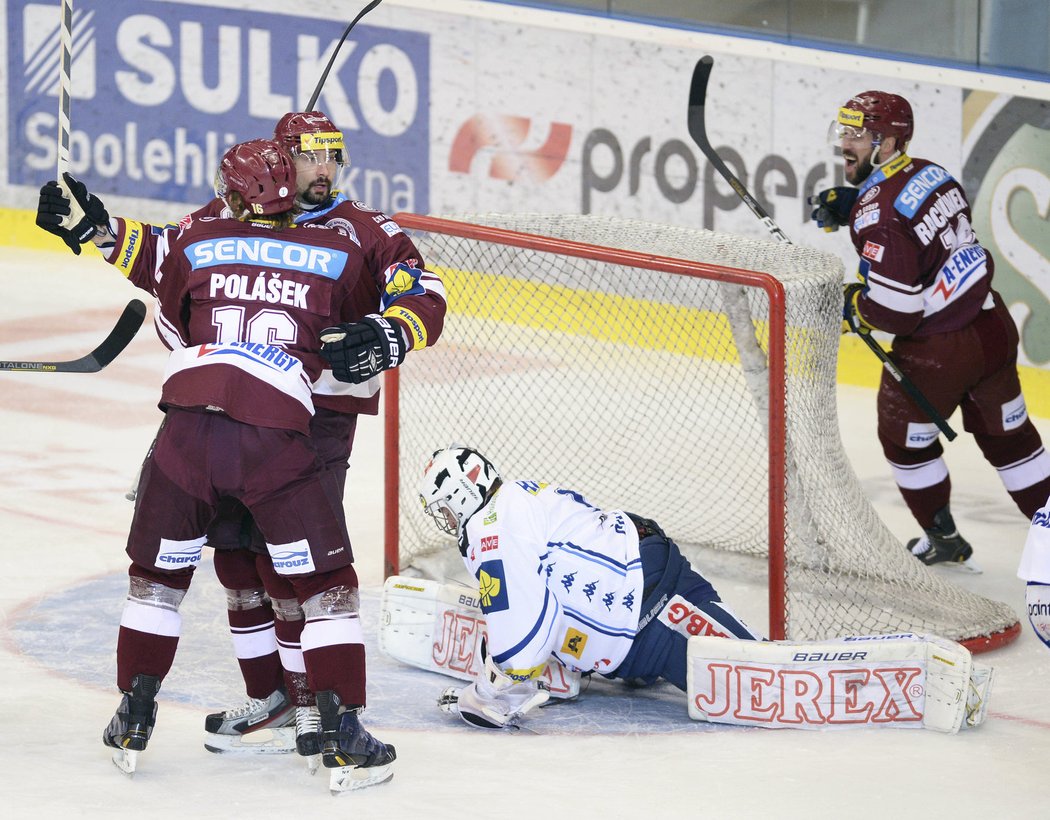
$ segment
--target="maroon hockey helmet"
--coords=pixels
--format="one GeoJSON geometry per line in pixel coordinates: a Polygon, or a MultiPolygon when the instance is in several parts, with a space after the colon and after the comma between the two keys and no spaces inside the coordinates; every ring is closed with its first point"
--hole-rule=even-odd
{"type": "Polygon", "coordinates": [[[896,138],[898,147],[901,151],[913,136],[914,122],[911,106],[906,99],[898,95],[878,90],[869,90],[851,97],[839,110],[835,125],[837,138],[848,135],[850,127],[858,131],[866,129],[876,136],[876,142],[881,142],[881,138],[891,136],[896,138]]]}
{"type": "Polygon", "coordinates": [[[292,208],[296,198],[296,171],[293,160],[280,144],[272,140],[257,139],[235,145],[227,151],[222,160],[216,178],[216,194],[229,205],[228,196],[230,192],[238,192],[252,214],[276,214],[286,212],[292,208]]]}
{"type": "Polygon", "coordinates": [[[323,112],[312,111],[310,112],[291,112],[284,115],[275,127],[274,140],[281,143],[294,157],[303,152],[310,151],[328,151],[332,159],[341,166],[348,161],[343,134],[323,112]]]}

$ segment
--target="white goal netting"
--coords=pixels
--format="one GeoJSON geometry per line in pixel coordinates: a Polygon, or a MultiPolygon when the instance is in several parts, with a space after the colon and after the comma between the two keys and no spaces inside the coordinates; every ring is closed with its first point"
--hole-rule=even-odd
{"type": "Polygon", "coordinates": [[[932,632],[982,648],[982,638],[1016,629],[1017,617],[1008,606],[959,589],[932,573],[907,553],[869,504],[842,448],[837,417],[835,372],[839,340],[842,268],[838,257],[797,246],[613,218],[570,215],[467,215],[453,220],[602,247],[588,259],[562,252],[555,242],[458,236],[423,217],[401,217],[429,266],[443,275],[450,297],[443,337],[433,348],[410,356],[398,373],[398,561],[429,575],[428,555],[459,555],[419,510],[417,481],[431,451],[454,442],[472,445],[493,460],[505,478],[554,481],[578,490],[599,506],[625,508],[657,521],[703,569],[716,561],[765,581],[770,539],[770,510],[783,521],[784,593],[771,598],[771,623],[783,623],[786,637],[797,640],[903,631],[932,632]],[[770,328],[777,326],[765,289],[730,284],[716,269],[693,275],[638,267],[618,249],[773,275],[785,296],[784,367],[769,370],[770,328]],[[769,384],[784,383],[785,501],[770,487],[769,384]]]}

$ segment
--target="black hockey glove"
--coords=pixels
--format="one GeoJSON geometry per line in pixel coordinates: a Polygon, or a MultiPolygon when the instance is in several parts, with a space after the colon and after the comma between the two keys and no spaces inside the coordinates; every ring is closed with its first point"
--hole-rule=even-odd
{"type": "Polygon", "coordinates": [[[108,227],[109,215],[101,201],[87,191],[86,186],[65,172],[63,179],[76,204],[72,203],[63,188],[55,181],[49,181],[40,190],[36,222],[39,227],[60,237],[75,254],[79,255],[81,251],[80,245],[87,242],[95,235],[97,227],[108,227]],[[81,216],[72,227],[65,227],[62,223],[72,221],[70,216],[75,213],[81,216]]]}
{"type": "Polygon", "coordinates": [[[855,282],[844,285],[843,293],[844,297],[843,310],[843,333],[850,332],[861,334],[870,334],[871,328],[860,315],[857,300],[865,288],[864,284],[855,282]]]}
{"type": "Polygon", "coordinates": [[[811,213],[811,218],[817,222],[818,226],[829,232],[837,231],[839,227],[848,225],[851,212],[859,194],[859,190],[852,187],[842,186],[828,189],[808,198],[808,203],[817,206],[811,213]]]}
{"type": "Polygon", "coordinates": [[[321,334],[322,347],[320,352],[323,358],[331,365],[334,376],[337,380],[359,385],[381,372],[399,366],[404,360],[407,350],[407,342],[398,324],[377,314],[369,314],[356,323],[346,323],[323,330],[321,334]]]}

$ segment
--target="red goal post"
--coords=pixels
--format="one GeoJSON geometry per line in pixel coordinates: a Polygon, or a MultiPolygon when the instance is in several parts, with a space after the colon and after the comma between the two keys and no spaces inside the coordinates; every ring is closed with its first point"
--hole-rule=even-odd
{"type": "Polygon", "coordinates": [[[413,572],[439,577],[460,564],[457,546],[433,527],[418,508],[417,482],[431,451],[454,442],[477,446],[508,478],[553,481],[580,491],[598,506],[624,508],[658,521],[700,569],[765,588],[769,638],[807,640],[850,634],[929,632],[958,640],[977,651],[1013,641],[1020,629],[1012,609],[948,584],[906,553],[868,503],[842,449],[834,403],[842,269],[838,258],[802,247],[607,217],[568,215],[483,215],[448,219],[399,213],[395,219],[411,235],[429,268],[441,273],[449,293],[449,308],[443,335],[434,347],[412,355],[384,378],[385,573],[413,572]]]}

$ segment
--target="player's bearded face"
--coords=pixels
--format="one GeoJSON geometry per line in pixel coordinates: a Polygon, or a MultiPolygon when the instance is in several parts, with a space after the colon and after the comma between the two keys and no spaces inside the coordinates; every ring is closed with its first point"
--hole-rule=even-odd
{"type": "Polygon", "coordinates": [[[297,174],[297,190],[299,199],[307,205],[314,206],[324,203],[330,196],[333,189],[338,168],[337,162],[324,151],[305,151],[297,155],[295,159],[297,174]]]}
{"type": "Polygon", "coordinates": [[[841,140],[842,157],[845,165],[845,178],[851,185],[857,185],[864,181],[873,171],[871,160],[874,148],[870,133],[866,133],[862,136],[854,138],[844,136],[841,140]]]}

